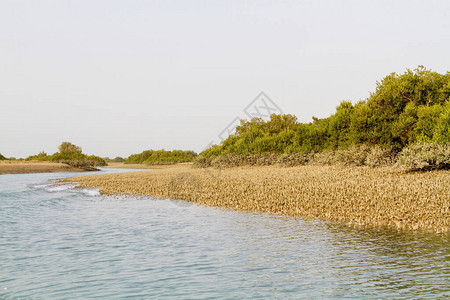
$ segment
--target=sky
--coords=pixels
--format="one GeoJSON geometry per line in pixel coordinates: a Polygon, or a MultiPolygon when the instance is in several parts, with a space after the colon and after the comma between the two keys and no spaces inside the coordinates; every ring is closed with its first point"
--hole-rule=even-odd
{"type": "Polygon", "coordinates": [[[201,151],[212,142],[217,143],[237,118],[248,118],[245,109],[263,92],[281,112],[296,115],[301,122],[310,122],[313,116],[321,118],[331,115],[341,100],[355,102],[366,99],[375,89],[377,81],[392,72],[402,73],[421,65],[440,73],[450,71],[450,1],[378,1],[335,1],[301,0],[295,1],[237,0],[233,1],[141,0],[41,0],[0,0],[0,153],[8,157],[26,157],[40,152],[55,153],[60,142],[69,141],[82,147],[84,153],[111,157],[126,156],[148,149],[179,149],[201,151]]]}

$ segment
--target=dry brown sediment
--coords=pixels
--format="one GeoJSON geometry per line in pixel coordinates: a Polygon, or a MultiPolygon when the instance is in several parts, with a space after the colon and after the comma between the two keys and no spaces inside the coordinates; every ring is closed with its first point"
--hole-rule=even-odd
{"type": "Polygon", "coordinates": [[[145,195],[157,198],[168,198],[189,201],[205,205],[243,210],[316,218],[358,225],[383,226],[439,232],[449,232],[450,204],[450,171],[436,171],[417,173],[404,173],[385,167],[381,168],[329,166],[318,166],[310,165],[286,168],[276,166],[258,167],[244,167],[225,169],[196,169],[186,165],[172,167],[159,170],[69,178],[64,181],[79,183],[83,187],[99,188],[105,194],[145,195]]]}
{"type": "Polygon", "coordinates": [[[64,172],[81,172],[85,170],[71,167],[69,165],[61,163],[44,162],[34,161],[0,161],[0,174],[12,174],[35,173],[41,173],[64,172]]]}

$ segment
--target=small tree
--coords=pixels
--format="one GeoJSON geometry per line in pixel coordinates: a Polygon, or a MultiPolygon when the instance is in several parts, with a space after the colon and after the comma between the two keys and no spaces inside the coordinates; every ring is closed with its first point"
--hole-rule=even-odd
{"type": "Polygon", "coordinates": [[[0,160],[6,160],[6,156],[5,158],[0,152],[0,160]]]}
{"type": "Polygon", "coordinates": [[[73,152],[73,151],[82,153],[82,151],[81,147],[75,145],[69,142],[63,142],[58,148],[60,153],[73,152]]]}

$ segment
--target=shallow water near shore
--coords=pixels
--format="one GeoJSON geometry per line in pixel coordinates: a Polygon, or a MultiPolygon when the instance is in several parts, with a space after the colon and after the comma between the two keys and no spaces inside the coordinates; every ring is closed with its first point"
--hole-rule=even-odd
{"type": "MultiPolygon", "coordinates": [[[[130,197],[101,196],[96,189],[75,189],[72,185],[53,186],[51,179],[79,176],[79,173],[0,175],[0,299],[135,298],[332,298],[443,298],[450,296],[450,254],[447,234],[416,233],[403,231],[351,227],[313,220],[242,212],[192,205],[177,201],[130,197]]],[[[105,169],[102,173],[131,171],[124,169],[105,169]]]]}

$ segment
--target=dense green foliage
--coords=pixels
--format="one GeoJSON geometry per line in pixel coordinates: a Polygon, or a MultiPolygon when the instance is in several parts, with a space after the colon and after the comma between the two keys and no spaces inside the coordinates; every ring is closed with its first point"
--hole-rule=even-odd
{"type": "Polygon", "coordinates": [[[107,162],[124,162],[125,160],[124,158],[117,156],[119,157],[116,157],[112,159],[108,157],[102,158],[107,162]]]}
{"type": "Polygon", "coordinates": [[[4,157],[0,152],[0,160],[5,160],[8,158],[4,157]]]}
{"type": "Polygon", "coordinates": [[[161,150],[146,150],[141,153],[130,155],[125,161],[126,164],[134,163],[141,164],[168,164],[186,162],[190,162],[194,160],[197,156],[196,152],[191,151],[175,150],[171,151],[161,150]]]}
{"type": "Polygon", "coordinates": [[[39,161],[59,162],[68,164],[74,167],[88,168],[98,166],[104,166],[108,164],[101,158],[97,156],[91,155],[87,155],[83,153],[81,148],[68,142],[64,142],[59,146],[59,150],[60,151],[48,156],[46,152],[41,152],[37,155],[31,156],[26,159],[28,161],[32,160],[39,161]]]}
{"type": "Polygon", "coordinates": [[[73,144],[69,142],[63,142],[58,148],[58,149],[60,153],[77,152],[82,152],[82,148],[73,144]]]}
{"type": "Polygon", "coordinates": [[[200,154],[205,157],[215,157],[228,154],[253,155],[333,151],[363,144],[370,146],[377,145],[399,151],[406,146],[417,142],[438,143],[450,143],[450,72],[444,75],[430,71],[421,66],[413,71],[409,70],[400,75],[393,73],[385,77],[381,82],[377,83],[376,91],[366,100],[353,104],[348,101],[342,101],[332,116],[322,119],[314,118],[312,123],[299,123],[294,115],[272,115],[269,121],[256,118],[249,121],[242,120],[235,133],[229,137],[219,145],[213,146],[200,154]]]}

